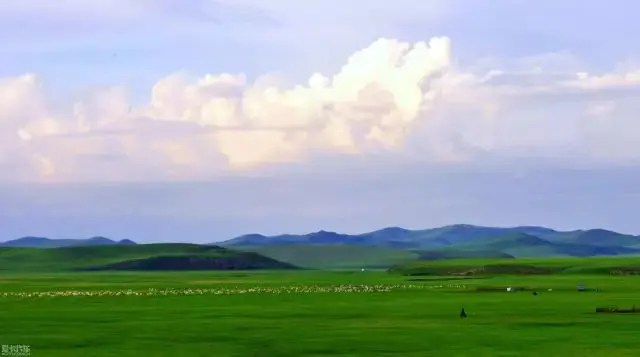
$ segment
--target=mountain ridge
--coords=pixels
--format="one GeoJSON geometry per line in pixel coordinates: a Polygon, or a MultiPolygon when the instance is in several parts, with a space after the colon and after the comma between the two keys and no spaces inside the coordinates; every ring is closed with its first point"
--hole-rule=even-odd
{"type": "MultiPolygon", "coordinates": [[[[503,258],[507,259],[533,257],[572,256],[583,257],[607,255],[640,255],[640,236],[625,234],[601,228],[569,230],[565,231],[539,226],[494,227],[465,224],[455,224],[440,227],[424,229],[410,229],[392,226],[364,233],[348,234],[325,230],[301,234],[282,234],[269,236],[257,233],[251,233],[223,241],[206,244],[215,245],[237,250],[258,252],[275,259],[282,259],[295,265],[313,260],[315,267],[330,262],[332,266],[351,266],[357,263],[368,266],[377,266],[376,258],[386,262],[403,261],[412,257],[419,259],[487,258],[503,258]],[[348,259],[351,254],[354,258],[348,259]]],[[[0,243],[0,247],[22,247],[45,248],[94,246],[135,245],[135,241],[127,240],[118,241],[99,236],[86,239],[53,239],[41,237],[27,237],[0,243]]]]}
{"type": "Polygon", "coordinates": [[[117,245],[127,245],[138,244],[130,239],[115,240],[100,236],[96,236],[84,239],[55,239],[43,237],[29,236],[7,241],[0,243],[0,247],[18,247],[51,248],[55,248],[79,246],[117,245]]]}
{"type": "MultiPolygon", "coordinates": [[[[397,254],[391,252],[404,251],[417,255],[419,260],[481,258],[499,258],[504,259],[569,256],[578,257],[630,255],[640,255],[640,237],[598,228],[594,229],[563,231],[537,226],[493,227],[459,224],[420,230],[411,230],[398,227],[388,227],[370,232],[355,234],[343,234],[322,230],[306,234],[295,235],[287,234],[272,236],[257,234],[243,235],[226,241],[215,243],[222,246],[259,252],[272,257],[282,258],[297,263],[316,258],[307,247],[317,247],[316,252],[331,252],[335,255],[343,255],[340,249],[365,257],[371,254],[370,248],[374,247],[387,249],[388,261],[397,254]],[[296,250],[301,257],[295,257],[296,250]]],[[[327,262],[334,257],[327,256],[327,262]]]]}
{"type": "Polygon", "coordinates": [[[321,244],[366,245],[383,246],[392,248],[417,249],[467,244],[477,240],[519,233],[527,234],[553,242],[575,243],[593,245],[603,245],[640,246],[640,236],[625,234],[599,228],[582,230],[561,231],[545,227],[536,226],[494,227],[459,224],[434,228],[413,230],[397,227],[388,227],[369,232],[357,234],[344,234],[322,230],[305,234],[285,234],[270,236],[254,233],[240,236],[227,240],[214,243],[224,246],[251,246],[293,244],[321,244]]]}

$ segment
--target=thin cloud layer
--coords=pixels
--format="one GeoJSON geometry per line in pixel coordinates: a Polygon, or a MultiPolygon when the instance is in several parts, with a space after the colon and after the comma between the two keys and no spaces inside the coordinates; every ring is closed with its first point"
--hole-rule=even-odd
{"type": "Polygon", "coordinates": [[[619,163],[640,159],[640,124],[636,117],[640,104],[640,71],[594,74],[567,70],[560,72],[529,64],[517,70],[497,67],[482,70],[458,67],[453,59],[452,42],[448,37],[437,37],[425,42],[409,43],[383,37],[348,58],[345,65],[332,75],[312,73],[305,84],[286,85],[274,77],[266,76],[251,80],[246,74],[209,74],[195,79],[185,73],[176,73],[161,79],[150,89],[148,104],[133,106],[126,87],[94,89],[73,103],[66,105],[54,96],[55,87],[48,87],[34,74],[0,79],[0,163],[6,180],[93,181],[206,178],[228,172],[251,172],[275,165],[297,163],[313,164],[316,157],[362,157],[383,153],[419,159],[424,162],[477,162],[492,156],[559,157],[619,163]]]}

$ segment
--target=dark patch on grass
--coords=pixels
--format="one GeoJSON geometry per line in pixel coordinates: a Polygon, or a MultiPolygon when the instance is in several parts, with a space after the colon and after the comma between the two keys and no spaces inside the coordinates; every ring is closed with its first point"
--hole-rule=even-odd
{"type": "Polygon", "coordinates": [[[548,267],[525,264],[501,264],[492,264],[473,266],[466,265],[452,266],[435,265],[431,266],[427,265],[405,268],[401,266],[397,267],[393,267],[388,270],[391,272],[400,272],[407,276],[459,276],[463,277],[478,276],[507,275],[548,275],[560,272],[566,268],[560,267],[556,267],[552,268],[548,267]]]}
{"type": "Polygon", "coordinates": [[[536,290],[531,288],[518,286],[479,286],[478,288],[477,286],[475,291],[482,292],[494,292],[498,291],[502,292],[507,291],[508,288],[511,288],[511,292],[522,291],[531,291],[536,290]]]}
{"type": "Polygon", "coordinates": [[[609,269],[609,273],[611,275],[621,275],[625,276],[630,275],[640,275],[640,267],[617,267],[609,269]]]}
{"type": "Polygon", "coordinates": [[[572,321],[542,321],[538,322],[532,322],[520,323],[519,325],[525,326],[538,327],[569,327],[579,325],[580,323],[572,321]]]}
{"type": "Polygon", "coordinates": [[[185,270],[243,270],[266,269],[297,269],[293,265],[261,256],[255,253],[242,253],[237,256],[225,257],[197,256],[190,255],[180,256],[160,256],[143,259],[128,260],[120,262],[86,268],[83,270],[119,270],[142,271],[165,271],[172,270],[176,271],[185,270]]]}
{"type": "Polygon", "coordinates": [[[406,279],[406,281],[426,281],[430,282],[437,281],[458,281],[471,280],[475,280],[486,279],[486,277],[447,277],[443,278],[416,278],[406,279]]]}
{"type": "Polygon", "coordinates": [[[636,314],[640,314],[640,309],[639,309],[634,306],[634,307],[630,308],[608,307],[597,307],[596,309],[596,313],[614,314],[618,314],[622,313],[623,314],[627,313],[636,314]]]}

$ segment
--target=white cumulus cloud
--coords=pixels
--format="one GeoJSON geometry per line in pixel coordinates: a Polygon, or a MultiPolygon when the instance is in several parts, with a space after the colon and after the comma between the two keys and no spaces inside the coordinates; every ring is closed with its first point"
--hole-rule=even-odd
{"type": "Polygon", "coordinates": [[[204,177],[234,170],[255,170],[275,163],[305,163],[320,155],[364,156],[385,151],[433,162],[460,162],[480,160],[487,155],[566,156],[615,161],[640,159],[640,125],[637,118],[640,77],[637,72],[593,74],[550,71],[538,67],[515,71],[499,68],[482,71],[460,68],[453,61],[451,39],[439,36],[426,42],[409,43],[383,37],[348,58],[346,64],[334,74],[311,73],[306,83],[286,86],[267,76],[253,80],[241,73],[208,74],[195,79],[184,73],[172,74],[159,80],[150,90],[148,103],[132,106],[126,87],[94,89],[72,104],[56,102],[36,75],[30,74],[0,80],[0,165],[17,169],[4,171],[7,179],[32,180],[85,180],[184,179],[204,177]]]}

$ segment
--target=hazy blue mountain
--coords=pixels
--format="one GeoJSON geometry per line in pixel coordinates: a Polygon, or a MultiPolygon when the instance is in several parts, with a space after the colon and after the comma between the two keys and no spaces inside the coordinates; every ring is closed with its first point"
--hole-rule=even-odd
{"type": "Polygon", "coordinates": [[[470,257],[474,256],[491,257],[503,254],[509,255],[515,258],[532,257],[538,257],[567,256],[580,257],[640,254],[640,249],[628,247],[612,245],[593,245],[577,243],[551,241],[528,234],[524,233],[515,233],[498,237],[485,239],[481,239],[469,244],[463,244],[422,252],[422,256],[426,257],[441,254],[463,257],[469,256],[470,257]]]}
{"type": "Polygon", "coordinates": [[[611,231],[602,229],[591,229],[589,230],[581,230],[563,233],[563,234],[550,237],[549,239],[553,241],[558,241],[570,243],[603,246],[633,246],[640,245],[640,237],[611,231]]]}
{"type": "Polygon", "coordinates": [[[549,228],[539,227],[517,227],[509,228],[485,227],[460,224],[430,229],[412,230],[396,227],[390,227],[371,232],[359,234],[342,234],[333,232],[321,231],[313,233],[300,235],[290,235],[266,236],[259,234],[250,234],[231,239],[218,244],[230,246],[254,246],[292,244],[334,244],[383,246],[406,249],[416,249],[430,247],[438,247],[469,243],[478,239],[489,238],[514,233],[524,233],[544,237],[561,235],[561,233],[549,228]]]}
{"type": "MultiPolygon", "coordinates": [[[[636,248],[640,248],[640,237],[601,229],[562,231],[536,226],[502,227],[491,227],[457,224],[437,228],[413,230],[397,227],[389,227],[374,231],[360,234],[345,234],[323,230],[301,235],[287,234],[268,236],[255,233],[245,235],[214,244],[228,247],[241,248],[275,246],[281,247],[306,245],[317,246],[355,246],[378,247],[397,250],[410,251],[425,257],[452,256],[482,256],[507,257],[564,255],[577,256],[636,254],[636,248]]],[[[110,245],[129,245],[137,243],[130,240],[118,241],[103,237],[95,237],[87,239],[53,239],[41,237],[25,237],[1,243],[0,247],[28,247],[49,248],[79,246],[110,245]]]]}
{"type": "Polygon", "coordinates": [[[8,241],[0,244],[0,247],[24,247],[47,248],[53,248],[77,246],[115,245],[116,244],[126,245],[137,244],[130,240],[126,239],[118,241],[103,237],[94,237],[86,239],[53,239],[42,237],[24,237],[17,239],[8,241]]]}
{"type": "Polygon", "coordinates": [[[640,237],[599,229],[567,231],[559,231],[544,227],[531,226],[509,227],[488,227],[460,224],[429,229],[413,230],[396,227],[390,227],[362,234],[342,234],[334,232],[322,231],[308,234],[268,236],[257,234],[250,234],[231,239],[217,244],[232,247],[250,247],[311,245],[374,246],[415,252],[425,259],[477,257],[494,257],[581,256],[640,254],[640,237]]]}

